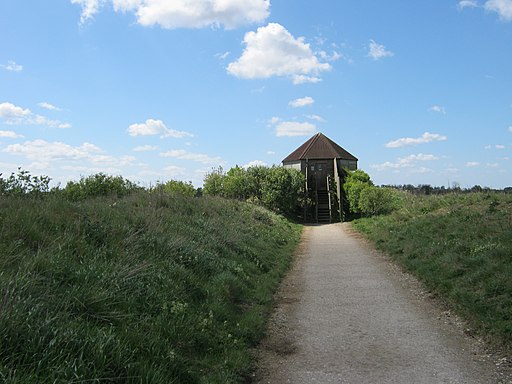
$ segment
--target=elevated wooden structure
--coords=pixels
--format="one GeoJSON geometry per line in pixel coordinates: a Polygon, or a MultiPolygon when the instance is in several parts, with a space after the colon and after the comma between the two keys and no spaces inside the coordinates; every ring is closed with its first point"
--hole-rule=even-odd
{"type": "Polygon", "coordinates": [[[342,220],[343,205],[342,186],[343,169],[352,170],[356,170],[358,159],[336,143],[321,133],[317,133],[294,151],[282,161],[284,167],[294,168],[301,171],[306,177],[306,190],[314,205],[314,212],[305,212],[305,217],[309,216],[313,216],[313,220],[320,223],[325,223],[334,221],[333,212],[339,212],[340,220],[342,220]]]}

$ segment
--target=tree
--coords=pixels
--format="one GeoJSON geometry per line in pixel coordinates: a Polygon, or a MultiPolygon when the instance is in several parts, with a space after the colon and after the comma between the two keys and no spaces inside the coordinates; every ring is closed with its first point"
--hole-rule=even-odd
{"type": "Polygon", "coordinates": [[[274,166],[268,169],[268,173],[263,181],[261,190],[262,196],[262,200],[265,206],[275,211],[289,215],[293,214],[304,195],[305,177],[300,171],[294,169],[274,166]]]}
{"type": "Polygon", "coordinates": [[[345,179],[343,187],[346,194],[349,205],[350,211],[354,213],[362,213],[361,208],[359,203],[360,199],[360,195],[363,190],[368,187],[373,186],[372,182],[369,175],[365,172],[361,170],[357,170],[355,171],[349,172],[345,179]]]}
{"type": "Polygon", "coordinates": [[[230,169],[227,173],[224,180],[224,184],[223,188],[225,197],[237,199],[242,200],[246,200],[254,195],[254,177],[246,169],[236,166],[230,169]]]}
{"type": "Polygon", "coordinates": [[[222,167],[218,167],[217,169],[212,169],[212,171],[206,174],[204,178],[203,191],[204,195],[209,195],[222,196],[224,192],[224,183],[226,175],[224,172],[222,167]]]}

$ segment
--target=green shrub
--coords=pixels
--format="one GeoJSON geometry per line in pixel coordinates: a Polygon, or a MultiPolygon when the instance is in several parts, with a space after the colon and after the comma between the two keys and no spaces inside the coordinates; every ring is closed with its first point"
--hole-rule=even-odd
{"type": "Polygon", "coordinates": [[[238,199],[243,201],[253,196],[254,191],[254,187],[255,181],[253,176],[246,169],[236,166],[228,171],[224,179],[223,192],[223,197],[238,199]]]}
{"type": "Polygon", "coordinates": [[[222,167],[217,168],[213,170],[205,175],[204,179],[203,188],[203,192],[205,195],[218,196],[222,196],[224,191],[224,182],[226,175],[224,172],[222,167]]]}
{"type": "Polygon", "coordinates": [[[373,186],[366,186],[359,192],[359,199],[358,203],[359,209],[362,214],[371,216],[372,215],[384,214],[392,212],[398,205],[398,192],[389,188],[385,188],[373,186]]]}
{"type": "Polygon", "coordinates": [[[49,192],[49,184],[52,179],[47,176],[32,176],[29,171],[18,168],[18,171],[15,175],[14,171],[7,179],[1,178],[2,174],[0,172],[0,195],[7,196],[40,196],[49,192]]]}
{"type": "Polygon", "coordinates": [[[383,214],[389,213],[399,208],[403,199],[404,194],[397,190],[390,188],[374,186],[368,174],[360,169],[352,172],[348,171],[343,187],[349,207],[350,212],[368,216],[383,214]]]}
{"type": "Polygon", "coordinates": [[[121,197],[142,189],[142,188],[130,181],[120,176],[112,176],[100,173],[86,177],[82,177],[79,182],[70,181],[62,191],[62,195],[70,201],[77,201],[92,197],[107,196],[112,196],[121,197]]]}
{"type": "Polygon", "coordinates": [[[160,190],[167,194],[174,195],[178,195],[192,197],[196,195],[196,190],[191,182],[187,182],[174,180],[170,180],[165,183],[157,185],[156,190],[160,190]]]}
{"type": "Polygon", "coordinates": [[[300,171],[293,169],[281,167],[250,167],[246,169],[237,166],[224,173],[222,168],[214,170],[205,176],[203,192],[207,195],[213,195],[259,203],[272,210],[287,215],[293,215],[297,207],[303,201],[305,180],[303,175],[300,171]]]}
{"type": "Polygon", "coordinates": [[[263,202],[266,207],[275,211],[289,215],[294,213],[304,194],[305,178],[303,174],[299,171],[294,169],[281,167],[271,167],[262,182],[261,193],[263,202]]]}
{"type": "Polygon", "coordinates": [[[361,170],[355,170],[357,171],[348,172],[343,187],[346,194],[349,205],[350,211],[354,213],[362,213],[360,205],[360,196],[362,191],[367,188],[373,185],[368,174],[361,170]]]}

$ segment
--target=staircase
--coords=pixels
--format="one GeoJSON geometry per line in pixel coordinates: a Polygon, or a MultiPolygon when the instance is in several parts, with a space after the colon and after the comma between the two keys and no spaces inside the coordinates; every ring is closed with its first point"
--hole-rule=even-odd
{"type": "Polygon", "coordinates": [[[317,223],[331,223],[331,216],[328,191],[317,191],[317,223]]]}

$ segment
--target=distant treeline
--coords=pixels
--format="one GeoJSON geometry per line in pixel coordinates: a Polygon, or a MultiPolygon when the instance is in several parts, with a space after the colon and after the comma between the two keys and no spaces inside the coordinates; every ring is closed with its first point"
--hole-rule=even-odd
{"type": "Polygon", "coordinates": [[[512,187],[507,187],[503,189],[495,189],[487,187],[481,187],[480,185],[476,185],[470,188],[462,188],[457,185],[450,187],[440,186],[432,186],[428,184],[421,184],[416,186],[409,184],[405,184],[403,185],[382,185],[382,187],[391,188],[403,191],[409,192],[416,195],[441,195],[451,193],[468,193],[491,192],[497,192],[512,193],[512,187]]]}

